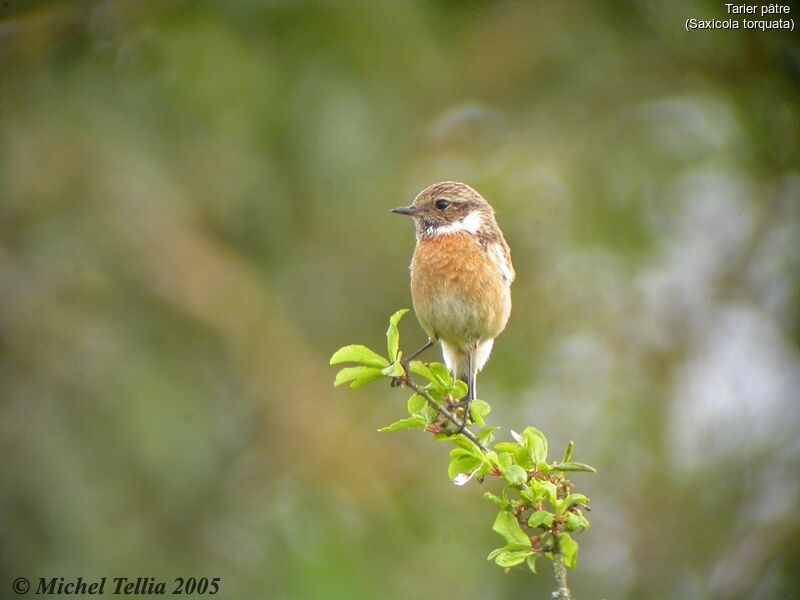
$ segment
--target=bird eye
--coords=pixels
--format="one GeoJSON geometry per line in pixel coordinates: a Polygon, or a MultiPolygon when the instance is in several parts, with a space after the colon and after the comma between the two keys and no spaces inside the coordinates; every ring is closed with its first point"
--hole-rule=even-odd
{"type": "Polygon", "coordinates": [[[438,210],[444,210],[450,206],[450,202],[448,200],[444,199],[440,199],[436,201],[435,206],[438,210]]]}

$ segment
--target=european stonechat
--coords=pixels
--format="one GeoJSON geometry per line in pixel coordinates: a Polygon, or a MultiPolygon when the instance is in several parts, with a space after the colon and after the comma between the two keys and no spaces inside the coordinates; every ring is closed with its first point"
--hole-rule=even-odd
{"type": "Polygon", "coordinates": [[[413,306],[418,319],[429,338],[429,342],[405,361],[410,360],[440,340],[444,361],[455,377],[466,377],[468,392],[461,431],[466,424],[471,403],[475,398],[477,374],[489,358],[495,338],[505,329],[511,310],[510,288],[515,276],[508,245],[496,222],[494,208],[475,190],[467,184],[447,181],[431,185],[418,194],[410,206],[392,209],[392,212],[412,217],[415,223],[416,245],[410,268],[413,306]]]}

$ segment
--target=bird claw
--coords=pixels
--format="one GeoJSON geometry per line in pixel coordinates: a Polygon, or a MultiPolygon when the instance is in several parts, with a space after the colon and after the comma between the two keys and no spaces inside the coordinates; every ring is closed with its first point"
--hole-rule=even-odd
{"type": "Polygon", "coordinates": [[[470,420],[470,410],[472,402],[472,398],[467,398],[458,402],[454,403],[458,408],[463,408],[463,419],[460,426],[455,434],[460,434],[464,432],[468,425],[470,420]]]}
{"type": "MultiPolygon", "coordinates": [[[[465,409],[460,425],[453,435],[463,434],[466,429],[470,423],[469,414],[465,409]]],[[[460,406],[464,406],[463,404],[460,406]]],[[[457,419],[457,415],[455,418],[457,419]]]]}

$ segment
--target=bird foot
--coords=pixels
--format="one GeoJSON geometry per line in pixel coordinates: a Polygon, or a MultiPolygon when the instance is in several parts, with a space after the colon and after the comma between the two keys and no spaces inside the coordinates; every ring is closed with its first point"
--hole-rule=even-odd
{"type": "Polygon", "coordinates": [[[462,422],[458,430],[457,429],[457,434],[461,434],[465,430],[469,423],[471,414],[470,410],[473,398],[468,397],[467,398],[456,403],[455,403],[462,411],[462,422]]]}
{"type": "Polygon", "coordinates": [[[456,411],[453,415],[455,420],[460,422],[453,435],[458,435],[463,433],[471,423],[468,405],[465,401],[453,402],[452,404],[448,404],[448,408],[456,411]]]}
{"type": "Polygon", "coordinates": [[[457,435],[462,434],[467,427],[467,424],[468,426],[466,415],[461,424],[455,433],[455,435],[457,435]]]}

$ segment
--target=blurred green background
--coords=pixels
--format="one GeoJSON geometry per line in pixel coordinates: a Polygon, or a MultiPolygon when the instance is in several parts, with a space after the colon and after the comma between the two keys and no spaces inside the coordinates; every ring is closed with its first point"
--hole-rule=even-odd
{"type": "MultiPolygon", "coordinates": [[[[354,341],[381,348],[388,314],[410,304],[407,267],[414,244],[411,223],[387,212],[432,182],[454,178],[474,185],[496,208],[517,269],[512,318],[480,380],[502,427],[539,426],[558,455],[574,439],[577,459],[596,465],[600,473],[575,477],[594,505],[571,582],[577,598],[798,598],[800,554],[800,47],[796,33],[769,31],[684,31],[685,18],[725,18],[723,2],[355,2],[95,0],[27,2],[4,0],[0,12],[0,589],[8,598],[13,577],[222,577],[222,597],[283,599],[546,598],[553,587],[550,574],[503,573],[484,558],[499,542],[481,486],[454,487],[447,479],[445,450],[418,433],[378,434],[375,429],[404,415],[405,395],[380,383],[356,392],[333,388],[328,358],[336,348],[354,341]]],[[[412,317],[402,321],[403,348],[413,350],[425,339],[412,317]]]]}

